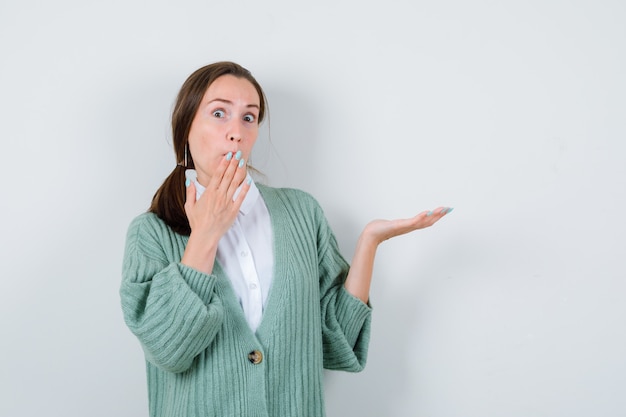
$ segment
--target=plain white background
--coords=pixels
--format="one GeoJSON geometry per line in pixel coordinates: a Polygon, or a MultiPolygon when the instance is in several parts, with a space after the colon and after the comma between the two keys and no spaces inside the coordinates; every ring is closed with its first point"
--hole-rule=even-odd
{"type": "Polygon", "coordinates": [[[297,187],[312,193],[322,204],[348,260],[361,228],[372,218],[406,217],[443,204],[456,210],[433,228],[387,242],[379,250],[372,293],[373,330],[367,369],[361,374],[326,373],[328,416],[500,417],[626,416],[626,275],[624,271],[626,188],[626,5],[620,0],[476,1],[241,1],[33,1],[1,0],[0,9],[1,246],[0,311],[0,416],[147,416],[144,364],[140,346],[123,323],[118,295],[125,231],[131,219],[146,209],[155,190],[176,163],[170,146],[169,119],[174,97],[185,78],[198,67],[217,60],[234,60],[251,69],[269,97],[271,121],[264,126],[253,161],[270,185],[297,187]]]}

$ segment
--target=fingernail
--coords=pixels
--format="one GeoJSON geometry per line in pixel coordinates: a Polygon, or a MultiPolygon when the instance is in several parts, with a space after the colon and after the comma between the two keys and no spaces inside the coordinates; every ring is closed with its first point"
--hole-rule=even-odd
{"type": "Polygon", "coordinates": [[[248,178],[247,180],[247,184],[250,185],[252,181],[252,178],[248,178]]]}
{"type": "Polygon", "coordinates": [[[231,160],[233,155],[232,156],[232,152],[228,152],[226,155],[226,160],[229,161],[231,160]]]}
{"type": "Polygon", "coordinates": [[[244,166],[245,162],[245,161],[246,160],[243,159],[239,160],[239,162],[238,167],[241,168],[244,166]]]}
{"type": "Polygon", "coordinates": [[[185,187],[189,187],[190,183],[190,180],[188,179],[186,179],[185,183],[185,187]]]}
{"type": "Polygon", "coordinates": [[[444,208],[439,212],[442,214],[446,214],[448,210],[448,208],[444,208]]]}
{"type": "Polygon", "coordinates": [[[433,213],[434,212],[430,211],[425,215],[427,216],[431,216],[433,213]]]}
{"type": "Polygon", "coordinates": [[[235,159],[237,160],[240,160],[242,155],[242,153],[239,149],[235,155],[235,159]]]}
{"type": "Polygon", "coordinates": [[[453,211],[454,208],[448,208],[447,211],[448,214],[453,211]]]}

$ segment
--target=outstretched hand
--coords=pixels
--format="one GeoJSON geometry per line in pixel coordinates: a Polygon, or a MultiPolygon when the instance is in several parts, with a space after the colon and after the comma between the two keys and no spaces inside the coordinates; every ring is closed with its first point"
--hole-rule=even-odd
{"type": "Polygon", "coordinates": [[[345,288],[349,293],[367,303],[369,299],[369,293],[376,251],[379,244],[388,239],[414,231],[432,226],[444,216],[452,211],[452,208],[444,207],[440,207],[431,211],[424,211],[411,218],[406,219],[386,220],[374,220],[367,224],[358,240],[351,266],[344,284],[345,288]]]}
{"type": "Polygon", "coordinates": [[[444,207],[440,207],[431,211],[424,211],[411,218],[406,219],[384,220],[380,219],[374,220],[367,224],[363,232],[378,244],[388,239],[414,231],[432,226],[444,216],[452,211],[452,208],[444,207]]]}

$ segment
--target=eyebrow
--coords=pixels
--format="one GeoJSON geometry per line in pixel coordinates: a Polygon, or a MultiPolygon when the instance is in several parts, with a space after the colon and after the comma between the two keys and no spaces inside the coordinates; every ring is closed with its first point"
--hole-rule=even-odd
{"type": "MultiPolygon", "coordinates": [[[[226,99],[216,98],[211,100],[206,104],[210,104],[217,101],[217,102],[221,102],[232,105],[235,104],[231,101],[226,99]]],[[[260,109],[260,106],[256,104],[249,104],[245,107],[260,109]]]]}

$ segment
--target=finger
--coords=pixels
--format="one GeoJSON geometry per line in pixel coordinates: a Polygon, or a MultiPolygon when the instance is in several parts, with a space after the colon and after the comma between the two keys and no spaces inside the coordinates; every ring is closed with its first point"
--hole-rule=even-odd
{"type": "Polygon", "coordinates": [[[432,216],[439,217],[439,218],[449,213],[453,210],[453,208],[447,207],[439,207],[435,209],[427,212],[426,216],[430,217],[432,216]]]}
{"type": "Polygon", "coordinates": [[[218,186],[218,190],[224,192],[227,197],[232,198],[234,191],[230,190],[239,166],[242,163],[241,154],[238,150],[238,152],[235,156],[231,158],[218,186]]]}
{"type": "Polygon", "coordinates": [[[435,211],[439,217],[440,218],[450,213],[453,209],[454,208],[448,207],[441,207],[436,209],[435,210],[435,211]]]}
{"type": "Polygon", "coordinates": [[[184,206],[186,213],[195,205],[196,201],[196,188],[194,182],[187,180],[186,185],[186,198],[184,206]]]}
{"type": "Polygon", "coordinates": [[[452,208],[448,207],[439,207],[435,209],[431,211],[430,211],[426,214],[427,218],[426,223],[427,221],[427,223],[426,227],[431,226],[453,210],[452,208]]]}
{"type": "Polygon", "coordinates": [[[242,186],[246,179],[247,175],[247,170],[246,161],[243,159],[241,159],[238,164],[236,170],[230,183],[229,188],[227,194],[228,198],[232,199],[236,192],[238,188],[242,186]]]}
{"type": "Polygon", "coordinates": [[[412,218],[406,220],[402,223],[413,230],[429,227],[443,217],[447,212],[447,207],[439,207],[432,210],[422,211],[412,218]]]}
{"type": "Polygon", "coordinates": [[[239,193],[233,202],[234,203],[234,207],[236,210],[238,212],[248,192],[251,187],[251,179],[249,179],[242,184],[239,193]]]}
{"type": "Polygon", "coordinates": [[[225,175],[228,169],[231,165],[233,161],[233,156],[232,152],[228,152],[222,159],[213,175],[212,175],[208,185],[207,186],[208,189],[215,190],[219,189],[223,181],[225,175]]]}

